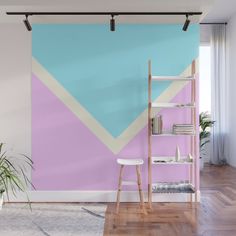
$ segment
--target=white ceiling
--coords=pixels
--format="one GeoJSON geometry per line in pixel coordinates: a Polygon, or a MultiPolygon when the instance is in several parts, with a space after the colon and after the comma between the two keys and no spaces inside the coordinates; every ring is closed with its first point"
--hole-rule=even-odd
{"type": "Polygon", "coordinates": [[[227,22],[233,14],[236,14],[236,0],[215,0],[214,5],[213,3],[212,8],[203,20],[203,22],[227,22]]]}
{"type": "MultiPolygon", "coordinates": [[[[119,11],[167,11],[202,11],[204,14],[200,17],[193,17],[190,19],[194,22],[199,22],[202,18],[209,10],[214,0],[50,0],[52,1],[46,0],[0,0],[0,22],[17,22],[21,21],[23,17],[11,16],[6,16],[5,12],[8,11],[119,11]]],[[[44,23],[48,22],[65,23],[69,22],[82,23],[86,22],[89,23],[95,23],[106,22],[111,17],[107,16],[93,16],[95,17],[87,16],[34,16],[30,18],[30,22],[40,22],[44,23]]],[[[182,23],[186,17],[182,16],[119,16],[116,20],[117,23],[182,23]]]]}
{"type": "MultiPolygon", "coordinates": [[[[202,11],[203,15],[200,17],[192,17],[192,22],[197,22],[201,21],[206,22],[216,22],[227,21],[234,12],[236,12],[236,0],[49,0],[0,0],[0,22],[22,22],[23,16],[7,16],[5,11],[119,11],[187,11],[202,11]]],[[[109,16],[34,16],[29,18],[31,22],[36,22],[45,23],[49,22],[58,23],[65,23],[69,22],[76,23],[95,23],[108,22],[109,16]]],[[[116,20],[117,23],[183,23],[185,16],[119,16],[116,20]]]]}

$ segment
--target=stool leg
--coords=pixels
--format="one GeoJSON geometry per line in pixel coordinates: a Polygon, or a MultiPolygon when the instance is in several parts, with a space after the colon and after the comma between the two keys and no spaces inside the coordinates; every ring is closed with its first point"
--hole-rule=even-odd
{"type": "Polygon", "coordinates": [[[136,165],[137,179],[138,186],[139,192],[140,201],[143,213],[146,214],[145,208],[144,205],[143,194],[141,186],[142,185],[141,178],[140,166],[138,165],[136,165]]]}
{"type": "Polygon", "coordinates": [[[125,165],[121,165],[120,170],[119,179],[118,188],[117,195],[116,210],[117,215],[119,212],[120,199],[120,195],[122,184],[122,177],[124,166],[125,165]]]}

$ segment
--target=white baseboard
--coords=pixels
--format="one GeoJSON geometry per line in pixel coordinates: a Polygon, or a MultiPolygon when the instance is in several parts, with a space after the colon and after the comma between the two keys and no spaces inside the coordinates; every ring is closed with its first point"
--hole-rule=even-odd
{"type": "MultiPolygon", "coordinates": [[[[28,194],[30,202],[116,202],[116,197],[117,191],[29,191],[28,194]]],[[[158,194],[154,193],[153,196],[153,202],[190,202],[190,194],[183,193],[165,194],[158,194]]],[[[121,202],[139,202],[139,195],[137,191],[125,191],[121,193],[121,202]]],[[[17,197],[11,196],[9,202],[28,202],[25,194],[19,193],[17,197]]],[[[200,191],[197,191],[197,198],[200,202],[200,191]]],[[[144,198],[147,202],[147,192],[144,192],[144,198]]],[[[192,194],[193,202],[195,198],[195,194],[192,194]]]]}

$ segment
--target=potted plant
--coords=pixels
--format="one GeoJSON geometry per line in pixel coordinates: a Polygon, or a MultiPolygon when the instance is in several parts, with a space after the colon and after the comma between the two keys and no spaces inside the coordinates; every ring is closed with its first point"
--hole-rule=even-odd
{"type": "Polygon", "coordinates": [[[207,112],[201,112],[199,116],[199,121],[200,131],[199,135],[200,147],[200,170],[202,170],[204,166],[204,158],[202,158],[206,155],[206,151],[205,148],[206,144],[210,142],[210,135],[211,135],[210,131],[212,126],[214,125],[215,121],[211,120],[211,117],[209,113],[207,112]]]}
{"type": "MultiPolygon", "coordinates": [[[[9,154],[9,152],[5,150],[4,149],[4,144],[0,142],[0,210],[2,207],[3,201],[3,197],[4,193],[5,193],[9,201],[9,193],[12,193],[15,197],[18,191],[23,192],[25,192],[27,196],[26,190],[29,186],[33,186],[31,182],[28,178],[26,174],[25,173],[27,165],[28,167],[33,168],[33,164],[32,160],[25,155],[23,154],[13,155],[9,154]]],[[[27,198],[28,200],[28,195],[27,198]]]]}

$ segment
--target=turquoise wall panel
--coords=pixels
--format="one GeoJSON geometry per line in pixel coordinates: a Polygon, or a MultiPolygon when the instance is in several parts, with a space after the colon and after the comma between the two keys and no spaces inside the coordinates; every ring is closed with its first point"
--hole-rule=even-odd
{"type": "MultiPolygon", "coordinates": [[[[117,25],[115,32],[109,32],[109,25],[81,25],[71,24],[67,25],[55,24],[49,25],[33,25],[33,43],[32,47],[33,55],[54,77],[68,92],[72,95],[115,137],[121,134],[139,115],[147,106],[147,63],[150,58],[153,63],[153,74],[160,75],[179,75],[187,66],[191,64],[192,60],[198,57],[199,43],[199,25],[191,25],[186,33],[182,31],[182,25],[117,25]]],[[[157,97],[170,85],[169,81],[164,83],[156,83],[153,92],[153,98],[157,97]]]]}

